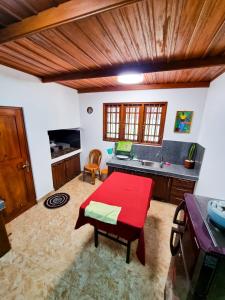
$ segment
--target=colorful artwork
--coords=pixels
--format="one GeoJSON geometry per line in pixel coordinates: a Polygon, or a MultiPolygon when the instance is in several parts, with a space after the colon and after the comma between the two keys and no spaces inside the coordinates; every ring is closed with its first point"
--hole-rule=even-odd
{"type": "Polygon", "coordinates": [[[190,133],[191,123],[192,123],[193,111],[177,111],[175,123],[175,126],[174,131],[180,133],[190,133]]]}

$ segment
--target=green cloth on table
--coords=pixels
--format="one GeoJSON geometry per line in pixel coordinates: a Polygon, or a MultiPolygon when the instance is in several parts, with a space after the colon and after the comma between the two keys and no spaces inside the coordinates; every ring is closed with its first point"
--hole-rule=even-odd
{"type": "Polygon", "coordinates": [[[119,151],[127,152],[131,152],[132,148],[132,142],[128,141],[119,141],[117,144],[116,150],[119,151]]]}
{"type": "Polygon", "coordinates": [[[117,222],[118,216],[121,210],[121,207],[114,206],[106,204],[100,202],[90,201],[89,205],[85,208],[85,215],[86,217],[90,217],[106,223],[113,224],[117,224],[117,222]]]}

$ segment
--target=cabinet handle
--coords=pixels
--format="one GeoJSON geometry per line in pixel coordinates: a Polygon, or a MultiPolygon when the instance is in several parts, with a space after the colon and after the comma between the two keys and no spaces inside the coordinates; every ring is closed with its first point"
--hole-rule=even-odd
{"type": "Polygon", "coordinates": [[[175,187],[174,190],[179,191],[185,192],[184,193],[188,191],[188,189],[187,188],[183,188],[175,187]]]}
{"type": "Polygon", "coordinates": [[[170,177],[167,184],[168,190],[170,188],[171,178],[170,177]]]}

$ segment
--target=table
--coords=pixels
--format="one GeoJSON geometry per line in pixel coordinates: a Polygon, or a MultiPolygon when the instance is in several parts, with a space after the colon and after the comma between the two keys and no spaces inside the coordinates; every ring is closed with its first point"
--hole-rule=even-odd
{"type": "Polygon", "coordinates": [[[136,254],[142,264],[145,265],[145,254],[144,231],[144,225],[152,196],[154,183],[152,179],[134,175],[126,174],[118,172],[113,172],[96,191],[89,196],[83,203],[80,208],[78,219],[76,223],[75,230],[86,224],[90,224],[94,226],[95,246],[98,247],[98,233],[118,242],[123,245],[127,246],[127,251],[126,262],[129,263],[131,242],[138,239],[138,244],[136,254]],[[85,217],[85,209],[91,200],[117,206],[122,207],[116,225],[108,224],[89,217],[85,217]],[[121,240],[121,238],[126,240],[126,243],[121,240]]]}

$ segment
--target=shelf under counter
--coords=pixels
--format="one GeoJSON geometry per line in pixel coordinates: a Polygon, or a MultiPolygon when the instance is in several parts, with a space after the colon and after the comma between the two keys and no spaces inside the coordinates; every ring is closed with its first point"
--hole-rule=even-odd
{"type": "Polygon", "coordinates": [[[80,153],[73,153],[77,151],[73,151],[71,156],[67,157],[52,164],[52,169],[53,185],[55,190],[59,189],[62,186],[77,176],[81,173],[80,160],[80,153]]]}
{"type": "Polygon", "coordinates": [[[79,150],[72,151],[70,152],[55,158],[52,158],[51,160],[51,164],[53,164],[60,161],[70,157],[74,155],[78,154],[82,152],[82,149],[77,149],[79,150]]]}

